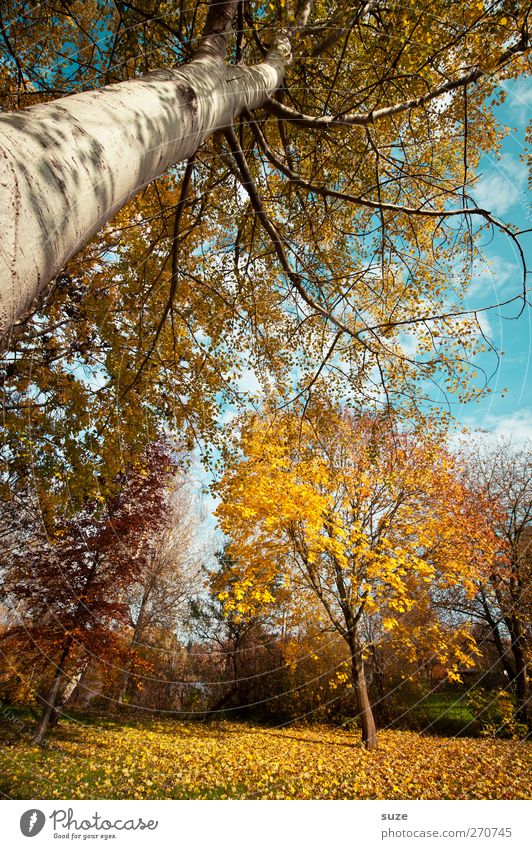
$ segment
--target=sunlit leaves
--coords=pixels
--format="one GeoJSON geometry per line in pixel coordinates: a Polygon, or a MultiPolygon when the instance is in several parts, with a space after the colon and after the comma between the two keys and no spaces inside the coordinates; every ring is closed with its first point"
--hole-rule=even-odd
{"type": "MultiPolygon", "coordinates": [[[[522,4],[405,3],[362,11],[360,4],[316,1],[308,27],[298,38],[278,103],[319,119],[354,113],[364,115],[416,99],[476,68],[486,74],[435,99],[352,127],[332,125],[320,130],[260,110],[237,121],[234,128],[265,212],[276,229],[290,264],[312,299],[357,335],[340,334],[296,292],[260,221],[222,135],[209,140],[199,149],[177,239],[172,234],[182,181],[182,167],[169,172],[131,201],[83,253],[72,261],[39,314],[19,330],[3,376],[8,441],[3,458],[13,486],[26,485],[29,474],[45,493],[52,478],[57,498],[78,500],[96,494],[95,474],[112,479],[134,445],[151,439],[161,420],[183,433],[185,443],[211,447],[218,435],[221,411],[248,399],[238,381],[249,368],[259,384],[275,388],[284,401],[311,392],[318,374],[327,378],[329,391],[350,395],[356,404],[385,400],[409,408],[441,403],[447,392],[469,398],[477,391],[471,362],[481,348],[481,329],[475,316],[448,317],[467,306],[468,283],[477,263],[481,220],[468,216],[449,219],[431,213],[469,205],[474,170],[485,150],[495,151],[506,130],[498,126],[488,101],[496,97],[496,82],[523,72],[525,60],[513,55],[497,70],[494,65],[509,47],[517,49],[526,27],[522,4]]],[[[122,80],[189,59],[201,35],[207,4],[75,2],[65,4],[3,4],[0,87],[3,110],[122,80]]],[[[277,30],[294,17],[295,3],[245,3],[227,59],[259,62],[277,30]]]]}
{"type": "Polygon", "coordinates": [[[286,729],[269,729],[225,723],[186,724],[173,720],[156,720],[119,725],[112,722],[85,726],[66,722],[60,734],[52,735],[50,749],[39,750],[21,741],[1,752],[2,792],[20,798],[224,799],[229,798],[266,799],[516,799],[528,797],[530,753],[526,744],[500,740],[450,739],[390,730],[381,732],[380,749],[369,753],[360,748],[358,733],[324,727],[290,727],[286,729]]]}
{"type": "Polygon", "coordinates": [[[219,576],[221,596],[227,609],[254,611],[263,607],[265,592],[274,597],[278,588],[288,588],[296,607],[306,596],[315,597],[335,629],[344,637],[371,628],[371,645],[385,639],[412,665],[422,662],[423,653],[433,654],[455,676],[457,668],[471,665],[475,649],[464,621],[450,629],[442,623],[431,603],[447,588],[460,585],[469,596],[476,592],[475,580],[489,569],[499,545],[482,514],[482,496],[473,497],[460,480],[458,467],[441,445],[422,430],[411,434],[399,431],[392,418],[344,413],[324,402],[308,410],[306,415],[278,414],[251,417],[243,422],[240,446],[241,458],[230,462],[217,491],[222,500],[216,511],[222,528],[230,539],[229,551],[235,562],[230,575],[219,576]]]}

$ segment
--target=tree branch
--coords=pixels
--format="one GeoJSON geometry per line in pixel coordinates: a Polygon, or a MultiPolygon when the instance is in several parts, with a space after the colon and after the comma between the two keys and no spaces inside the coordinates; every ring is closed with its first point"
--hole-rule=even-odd
{"type": "Polygon", "coordinates": [[[234,132],[231,127],[224,133],[240,173],[242,185],[246,189],[255,212],[272,241],[274,249],[278,257],[282,267],[293,286],[307,305],[317,313],[328,320],[339,329],[366,345],[359,335],[324,308],[309,294],[303,285],[301,275],[297,274],[291,267],[280,236],[277,230],[269,218],[265,210],[245,157],[234,132]]]}
{"type": "Polygon", "coordinates": [[[240,0],[210,0],[206,21],[199,46],[193,57],[195,60],[203,58],[224,60],[228,41],[233,29],[233,23],[240,0]]]}
{"type": "MultiPolygon", "coordinates": [[[[368,126],[378,121],[424,105],[445,94],[478,81],[482,77],[494,72],[488,72],[476,67],[455,80],[449,80],[424,95],[365,113],[354,113],[332,116],[314,116],[303,113],[271,98],[267,101],[264,108],[269,112],[279,118],[294,122],[300,126],[315,129],[326,129],[336,125],[357,126],[368,126]]],[[[510,59],[528,49],[529,45],[528,38],[524,34],[519,42],[505,51],[498,60],[496,69],[503,67],[510,59]]]]}
{"type": "MultiPolygon", "coordinates": [[[[378,211],[384,210],[409,215],[443,219],[451,217],[477,215],[483,218],[490,224],[506,234],[513,242],[518,252],[523,270],[522,311],[525,307],[527,300],[527,289],[526,282],[527,268],[525,254],[517,236],[509,227],[494,217],[490,211],[481,207],[461,207],[454,209],[415,207],[409,207],[382,201],[373,201],[360,195],[356,195],[312,184],[303,178],[287,166],[270,148],[260,128],[249,112],[245,112],[246,116],[250,124],[251,129],[268,160],[294,184],[310,192],[323,197],[331,197],[378,211]]],[[[423,203],[429,203],[429,198],[423,203]]]]}
{"type": "Polygon", "coordinates": [[[156,329],[155,334],[150,346],[141,363],[133,379],[127,386],[122,394],[122,398],[137,384],[141,376],[143,370],[152,355],[166,320],[171,311],[177,287],[178,271],[177,259],[178,257],[177,247],[181,221],[194,166],[194,156],[188,160],[182,182],[179,200],[176,209],[172,240],[172,254],[171,277],[170,288],[168,299],[156,329]]]}

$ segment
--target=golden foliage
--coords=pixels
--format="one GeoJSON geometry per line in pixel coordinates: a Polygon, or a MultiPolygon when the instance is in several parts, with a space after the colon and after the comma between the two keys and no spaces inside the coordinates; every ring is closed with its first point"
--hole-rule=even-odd
{"type": "MultiPolygon", "coordinates": [[[[57,510],[56,502],[98,496],[138,445],[152,439],[162,422],[181,432],[187,446],[216,439],[223,405],[246,402],[238,380],[251,366],[260,381],[288,397],[312,387],[320,373],[343,398],[347,390],[360,404],[386,397],[391,404],[424,408],[427,401],[441,403],[440,392],[472,398],[484,388],[473,365],[485,342],[477,313],[470,311],[468,285],[478,275],[481,250],[489,233],[490,221],[476,215],[470,194],[482,154],[496,155],[509,128],[498,124],[492,103],[505,97],[498,84],[526,72],[527,3],[424,3],[414,0],[360,12],[344,0],[316,0],[310,24],[297,40],[277,107],[290,108],[285,121],[264,109],[239,119],[236,130],[263,208],[282,245],[293,275],[287,274],[251,200],[244,198],[250,182],[240,174],[224,138],[208,139],[198,151],[178,233],[173,233],[184,180],[180,164],[132,199],[58,277],[48,300],[19,331],[2,373],[7,462],[11,488],[38,487],[43,514],[57,510]],[[324,130],[291,119],[300,113],[329,121],[324,130]],[[352,114],[369,117],[364,124],[341,125],[352,114]],[[309,303],[293,287],[295,270],[309,303]]],[[[189,60],[201,34],[208,3],[198,1],[157,4],[156,10],[103,0],[75,0],[26,4],[2,2],[0,105],[5,112],[80,90],[89,90],[189,60]]],[[[297,2],[263,4],[247,2],[237,39],[244,63],[254,64],[297,8],[297,2]]]]}
{"type": "Polygon", "coordinates": [[[222,500],[216,511],[222,528],[231,540],[228,550],[235,566],[219,578],[219,596],[226,608],[243,614],[256,611],[277,600],[280,591],[290,591],[296,606],[309,595],[318,599],[322,614],[345,639],[362,630],[360,622],[371,628],[371,637],[364,642],[392,641],[405,663],[419,661],[423,651],[434,654],[455,680],[459,680],[458,668],[471,665],[475,649],[466,627],[454,625],[452,638],[430,606],[430,599],[449,588],[460,585],[466,594],[475,595],[477,578],[492,561],[498,543],[483,518],[480,495],[475,500],[463,485],[455,462],[436,437],[423,433],[405,434],[387,416],[351,415],[321,403],[303,417],[287,413],[246,419],[239,447],[243,458],[229,466],[218,488],[222,500]]]}
{"type": "Polygon", "coordinates": [[[319,726],[278,729],[263,729],[249,725],[225,723],[199,724],[157,720],[125,726],[113,723],[84,726],[68,722],[52,736],[50,748],[41,750],[23,741],[1,751],[2,791],[14,798],[81,799],[85,798],[182,799],[244,798],[251,799],[500,799],[527,798],[529,792],[530,748],[527,744],[501,740],[451,739],[390,730],[380,732],[380,748],[369,753],[360,747],[358,734],[319,726]]]}

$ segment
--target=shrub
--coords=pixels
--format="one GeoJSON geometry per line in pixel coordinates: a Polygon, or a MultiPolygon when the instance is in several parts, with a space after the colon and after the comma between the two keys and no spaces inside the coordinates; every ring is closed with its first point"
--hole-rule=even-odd
{"type": "Polygon", "coordinates": [[[516,717],[517,710],[515,701],[511,694],[504,690],[491,690],[479,689],[472,692],[468,698],[468,706],[475,717],[475,723],[481,736],[494,738],[499,737],[518,739],[525,737],[528,730],[526,726],[518,721],[516,717]]]}

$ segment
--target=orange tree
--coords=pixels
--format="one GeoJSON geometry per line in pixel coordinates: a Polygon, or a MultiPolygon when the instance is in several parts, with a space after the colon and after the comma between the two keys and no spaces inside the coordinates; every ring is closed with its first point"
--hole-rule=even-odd
{"type": "MultiPolygon", "coordinates": [[[[216,488],[222,501],[216,511],[222,529],[230,538],[229,552],[236,564],[219,582],[219,596],[228,608],[244,615],[276,601],[280,592],[290,591],[292,603],[301,604],[309,595],[318,600],[323,614],[349,646],[352,680],[361,720],[363,741],[369,749],[376,745],[376,728],[368,693],[364,664],[372,645],[397,634],[403,651],[414,652],[419,629],[407,630],[417,607],[425,612],[427,598],[458,582],[470,593],[476,592],[474,579],[493,555],[496,543],[483,518],[481,496],[474,500],[458,476],[455,462],[438,440],[422,432],[402,433],[393,417],[366,413],[357,415],[321,402],[303,417],[287,412],[243,419],[240,437],[240,456],[230,465],[216,488]]],[[[471,665],[474,646],[465,623],[458,623],[450,640],[448,628],[435,618],[422,637],[452,677],[458,677],[459,665],[471,665]]]]}

